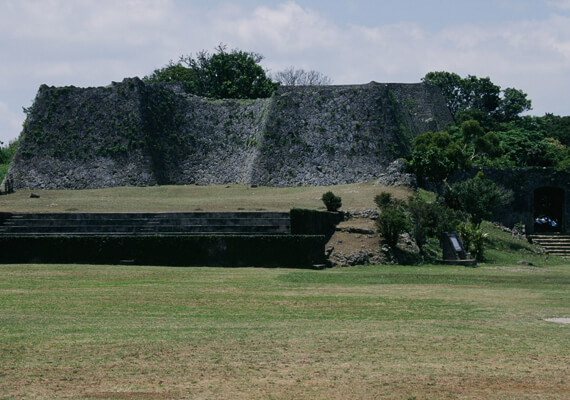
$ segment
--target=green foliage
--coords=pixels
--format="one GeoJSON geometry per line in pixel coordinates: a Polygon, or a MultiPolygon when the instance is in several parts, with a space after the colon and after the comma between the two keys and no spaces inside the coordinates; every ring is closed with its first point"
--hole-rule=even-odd
{"type": "Polygon", "coordinates": [[[143,78],[146,82],[181,82],[190,93],[193,89],[193,83],[197,80],[196,71],[191,68],[183,66],[180,62],[175,64],[171,60],[166,66],[160,69],[156,69],[152,74],[143,78]]]}
{"type": "Polygon", "coordinates": [[[325,205],[327,209],[327,211],[335,212],[337,211],[341,208],[342,204],[341,197],[335,195],[330,191],[327,192],[323,194],[321,199],[325,205]]]}
{"type": "Polygon", "coordinates": [[[410,225],[408,219],[408,217],[405,212],[406,206],[405,202],[392,198],[391,193],[383,192],[379,195],[375,196],[374,201],[381,211],[376,223],[378,231],[385,241],[390,247],[396,247],[401,234],[410,230],[410,225]]]}
{"type": "Polygon", "coordinates": [[[187,92],[200,96],[218,99],[234,98],[247,99],[263,98],[270,97],[278,84],[271,81],[266,75],[265,71],[259,64],[263,58],[261,55],[251,52],[246,52],[235,49],[227,53],[225,46],[221,45],[216,48],[216,53],[210,54],[205,51],[199,52],[195,58],[191,56],[181,56],[177,64],[171,62],[164,67],[156,70],[150,75],[142,79],[148,82],[180,82],[187,92]]]}
{"type": "Polygon", "coordinates": [[[470,215],[471,222],[478,228],[483,220],[492,216],[494,211],[499,207],[509,202],[512,196],[512,192],[503,192],[500,187],[493,182],[487,179],[480,173],[476,177],[453,185],[444,192],[443,198],[447,206],[455,210],[466,212],[470,215]]]}
{"type": "Polygon", "coordinates": [[[10,164],[19,144],[19,139],[16,139],[9,142],[7,146],[0,147],[0,182],[3,180],[8,170],[10,164]]]}
{"type": "Polygon", "coordinates": [[[544,125],[543,130],[549,134],[547,135],[558,140],[562,144],[569,148],[570,144],[570,116],[562,117],[547,113],[544,117],[541,118],[541,121],[544,125]]]}
{"type": "Polygon", "coordinates": [[[422,80],[427,83],[440,87],[440,88],[452,115],[454,115],[464,107],[461,100],[461,87],[462,79],[458,74],[442,71],[440,72],[430,72],[426,74],[422,80]]]}
{"type": "Polygon", "coordinates": [[[451,232],[456,231],[461,221],[457,213],[440,201],[428,202],[422,199],[418,195],[410,198],[407,204],[407,208],[412,235],[421,252],[426,256],[427,245],[430,238],[435,239],[439,242],[444,232],[451,232]]]}
{"type": "Polygon", "coordinates": [[[483,261],[484,257],[484,247],[486,239],[488,235],[481,229],[480,225],[475,225],[471,223],[466,223],[459,226],[459,233],[463,244],[466,251],[470,253],[474,256],[477,261],[483,261]]]}
{"type": "Polygon", "coordinates": [[[382,209],[388,206],[392,203],[392,197],[391,193],[385,192],[381,192],[379,195],[375,196],[374,201],[378,208],[382,209]]]}
{"type": "Polygon", "coordinates": [[[462,80],[460,89],[461,91],[461,96],[464,109],[475,108],[488,114],[492,114],[496,112],[500,104],[500,87],[491,82],[490,77],[480,78],[473,75],[469,75],[462,80]]]}
{"type": "Polygon", "coordinates": [[[410,166],[420,182],[429,181],[436,183],[442,182],[454,172],[458,170],[466,170],[470,165],[470,159],[464,151],[464,146],[462,142],[458,140],[454,140],[448,132],[427,132],[416,137],[410,162],[410,166]]]}
{"type": "Polygon", "coordinates": [[[445,181],[447,177],[456,172],[474,165],[482,167],[503,168],[547,167],[570,172],[570,116],[564,117],[547,114],[543,117],[519,116],[524,112],[531,109],[531,102],[523,92],[514,88],[501,89],[487,78],[478,78],[469,74],[465,79],[454,73],[444,72],[430,72],[423,78],[425,82],[439,86],[449,108],[454,116],[457,125],[448,128],[447,132],[423,134],[417,137],[409,161],[421,184],[428,180],[434,183],[445,181]]]}
{"type": "Polygon", "coordinates": [[[557,162],[548,156],[548,143],[543,143],[544,135],[539,131],[513,128],[507,131],[497,132],[499,138],[503,156],[495,160],[495,164],[515,167],[533,166],[554,167],[557,162]]]}
{"type": "Polygon", "coordinates": [[[388,206],[384,208],[376,221],[378,231],[390,247],[396,247],[401,234],[408,231],[410,227],[407,217],[400,208],[393,206],[388,206]]]}
{"type": "Polygon", "coordinates": [[[466,152],[471,153],[470,160],[477,162],[483,157],[488,156],[493,157],[497,157],[502,154],[502,150],[500,146],[500,140],[496,133],[492,132],[485,132],[478,120],[471,119],[461,123],[459,129],[462,139],[467,144],[466,152]]]}
{"type": "Polygon", "coordinates": [[[476,138],[474,142],[474,147],[475,151],[484,156],[487,155],[493,157],[497,157],[499,156],[504,152],[500,145],[501,143],[499,137],[496,133],[492,132],[487,132],[481,137],[476,138]]]}
{"type": "Polygon", "coordinates": [[[460,127],[462,136],[466,142],[470,142],[482,137],[486,134],[478,121],[471,119],[473,120],[468,120],[462,123],[460,127]]]}
{"type": "MultiPolygon", "coordinates": [[[[465,224],[467,210],[462,209],[463,203],[455,210],[451,208],[443,200],[448,198],[437,199],[433,201],[426,201],[424,193],[419,193],[409,198],[407,202],[392,199],[389,193],[383,192],[374,199],[381,212],[376,222],[378,231],[389,246],[396,247],[401,233],[409,232],[420,250],[420,254],[424,260],[440,259],[441,246],[440,242],[444,232],[450,232],[459,231],[463,233],[467,240],[466,249],[472,245],[474,254],[482,258],[483,254],[484,235],[479,228],[480,223],[473,222],[469,224],[465,224]]],[[[472,181],[476,181],[475,187],[479,190],[486,189],[488,193],[483,198],[482,203],[487,204],[494,199],[487,185],[493,187],[494,183],[485,180],[483,176],[479,176],[472,181]]],[[[453,194],[458,197],[453,199],[458,202],[466,200],[462,196],[467,192],[462,185],[458,184],[453,187],[453,194]]],[[[468,202],[463,208],[468,208],[472,212],[471,219],[477,221],[482,211],[468,202]]],[[[472,190],[472,186],[467,187],[472,190]]]]}
{"type": "Polygon", "coordinates": [[[500,106],[501,118],[505,121],[510,121],[516,119],[519,115],[525,111],[532,109],[532,105],[530,100],[526,98],[527,95],[521,91],[513,88],[508,88],[503,91],[503,97],[501,101],[500,106]]]}
{"type": "MultiPolygon", "coordinates": [[[[531,101],[527,98],[527,94],[518,89],[508,88],[502,91],[500,87],[492,82],[489,77],[481,78],[472,75],[462,78],[458,74],[441,71],[427,73],[422,80],[427,83],[433,84],[440,88],[452,115],[456,116],[456,122],[461,113],[472,110],[476,110],[480,116],[486,116],[498,121],[512,121],[525,111],[532,109],[531,101]]],[[[468,119],[473,118],[473,113],[468,119]]]]}

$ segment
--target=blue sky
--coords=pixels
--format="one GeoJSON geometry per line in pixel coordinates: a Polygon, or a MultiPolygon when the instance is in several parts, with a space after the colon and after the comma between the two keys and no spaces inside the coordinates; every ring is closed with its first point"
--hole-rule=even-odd
{"type": "Polygon", "coordinates": [[[124,0],[0,0],[0,50],[4,60],[0,65],[0,141],[6,143],[19,135],[24,117],[21,107],[30,107],[39,85],[103,86],[126,77],[146,75],[182,54],[195,53],[203,49],[212,50],[220,43],[243,50],[254,51],[264,55],[263,66],[270,71],[276,72],[290,66],[321,71],[332,78],[335,84],[378,82],[419,82],[426,72],[441,70],[489,78],[503,88],[514,87],[527,93],[533,104],[532,115],[543,115],[547,112],[570,116],[570,0],[386,0],[368,1],[294,0],[244,1],[124,0]]]}

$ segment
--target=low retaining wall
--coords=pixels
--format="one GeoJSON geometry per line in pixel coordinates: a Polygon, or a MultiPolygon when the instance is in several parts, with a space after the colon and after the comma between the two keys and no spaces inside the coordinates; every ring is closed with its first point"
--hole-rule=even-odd
{"type": "Polygon", "coordinates": [[[74,213],[66,214],[0,213],[0,263],[62,263],[163,265],[167,266],[286,267],[305,268],[326,264],[324,246],[338,223],[343,219],[343,214],[294,209],[289,213],[264,212],[232,213],[74,213]]]}
{"type": "Polygon", "coordinates": [[[284,267],[309,268],[325,263],[324,248],[326,238],[322,235],[272,235],[268,236],[226,235],[164,236],[54,236],[0,237],[0,249],[2,249],[1,263],[74,263],[97,264],[115,264],[126,263],[140,265],[187,266],[260,267],[284,267]]]}

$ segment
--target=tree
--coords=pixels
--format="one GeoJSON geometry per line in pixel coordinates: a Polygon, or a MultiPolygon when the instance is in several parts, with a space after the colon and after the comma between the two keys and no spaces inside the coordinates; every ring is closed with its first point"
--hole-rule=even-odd
{"type": "Polygon", "coordinates": [[[474,120],[463,121],[460,127],[460,131],[464,141],[472,146],[473,154],[471,158],[473,160],[476,156],[483,155],[487,155],[493,157],[499,156],[501,154],[500,141],[499,137],[493,132],[485,132],[478,121],[474,120]]]}
{"type": "Polygon", "coordinates": [[[0,182],[3,180],[8,170],[13,157],[19,145],[19,138],[10,141],[7,146],[3,144],[5,143],[0,142],[0,182]]]}
{"type": "Polygon", "coordinates": [[[461,133],[463,137],[466,142],[470,142],[476,140],[481,137],[483,137],[485,133],[481,126],[479,122],[475,120],[469,120],[462,123],[460,127],[461,133]]]}
{"type": "Polygon", "coordinates": [[[461,86],[461,97],[463,100],[463,105],[464,109],[469,109],[473,108],[493,116],[500,104],[500,87],[492,83],[489,77],[483,78],[479,78],[473,75],[468,75],[467,78],[463,79],[461,86]]]}
{"type": "Polygon", "coordinates": [[[476,119],[481,121],[488,117],[500,121],[510,121],[518,117],[522,112],[532,109],[531,102],[525,93],[513,88],[508,88],[502,91],[500,87],[492,82],[489,77],[482,78],[472,75],[462,78],[458,74],[442,71],[429,72],[421,79],[425,82],[438,86],[441,90],[450,111],[456,120],[476,119]],[[469,116],[465,118],[461,116],[464,112],[469,112],[469,116]],[[481,114],[476,118],[477,114],[470,111],[476,110],[481,114]]]}
{"type": "Polygon", "coordinates": [[[508,88],[503,91],[503,97],[500,103],[500,117],[505,121],[510,121],[514,119],[519,115],[525,111],[528,111],[532,109],[532,105],[531,100],[527,99],[527,94],[519,90],[512,88],[508,88]]]}
{"type": "Polygon", "coordinates": [[[452,139],[448,132],[427,132],[416,137],[410,163],[411,168],[414,172],[420,182],[427,180],[435,183],[439,183],[444,181],[454,172],[458,170],[464,170],[470,166],[469,158],[464,151],[464,145],[460,142],[452,139]]]}
{"type": "Polygon", "coordinates": [[[464,108],[463,102],[461,98],[461,93],[462,79],[458,74],[442,71],[436,72],[428,72],[421,80],[425,82],[439,87],[450,111],[452,115],[455,115],[456,113],[464,108]]]}
{"type": "Polygon", "coordinates": [[[499,207],[507,203],[511,200],[512,192],[502,192],[498,185],[490,180],[486,179],[482,173],[478,173],[476,177],[453,185],[447,189],[443,196],[444,201],[450,208],[468,213],[475,228],[479,228],[482,221],[492,216],[494,211],[499,207]]]}
{"type": "Polygon", "coordinates": [[[391,193],[383,192],[379,195],[375,196],[374,201],[381,211],[381,212],[376,221],[377,230],[384,239],[387,244],[391,247],[396,247],[401,234],[409,231],[410,227],[407,216],[405,213],[406,205],[404,201],[392,198],[391,193]]]}
{"type": "Polygon", "coordinates": [[[550,137],[557,139],[563,144],[568,147],[570,147],[570,116],[566,116],[562,117],[548,113],[543,116],[545,117],[539,117],[542,123],[543,121],[544,129],[550,137]]]}
{"type": "Polygon", "coordinates": [[[263,58],[260,54],[235,50],[227,52],[225,45],[219,45],[213,55],[203,51],[199,52],[195,58],[190,55],[181,57],[176,65],[172,61],[163,68],[155,70],[152,74],[142,79],[148,82],[180,82],[186,91],[195,95],[219,99],[226,98],[246,98],[250,99],[270,97],[278,85],[268,78],[265,71],[259,64],[263,58]]]}
{"type": "Polygon", "coordinates": [[[332,79],[320,72],[314,70],[306,71],[303,69],[295,69],[292,65],[284,70],[276,73],[272,76],[273,80],[283,85],[290,86],[323,86],[332,84],[332,79]]]}
{"type": "Polygon", "coordinates": [[[143,78],[146,82],[177,82],[188,83],[193,82],[196,78],[196,74],[194,70],[190,68],[183,66],[180,62],[175,65],[172,60],[163,68],[155,70],[152,74],[143,78]]]}
{"type": "Polygon", "coordinates": [[[390,247],[395,247],[397,244],[401,234],[409,230],[409,223],[406,216],[403,211],[395,207],[387,207],[382,210],[376,221],[378,231],[390,247]]]}

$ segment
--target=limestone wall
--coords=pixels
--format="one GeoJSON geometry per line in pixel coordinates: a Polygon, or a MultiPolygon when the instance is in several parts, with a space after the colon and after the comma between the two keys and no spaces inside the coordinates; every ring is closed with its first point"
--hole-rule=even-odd
{"type": "Polygon", "coordinates": [[[9,170],[16,188],[65,188],[74,189],[116,186],[142,186],[160,184],[214,184],[239,183],[282,186],[299,185],[323,185],[355,182],[373,179],[380,175],[391,161],[407,154],[413,137],[429,130],[443,129],[452,119],[439,90],[426,84],[386,84],[372,83],[364,85],[312,87],[282,87],[269,99],[247,100],[210,100],[186,94],[178,84],[147,84],[135,77],[106,87],[86,88],[41,86],[22,133],[20,146],[9,170]]]}

